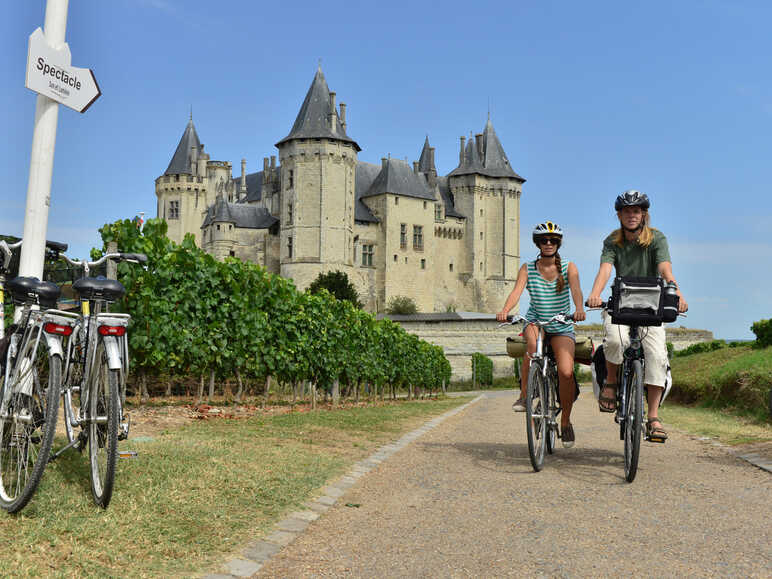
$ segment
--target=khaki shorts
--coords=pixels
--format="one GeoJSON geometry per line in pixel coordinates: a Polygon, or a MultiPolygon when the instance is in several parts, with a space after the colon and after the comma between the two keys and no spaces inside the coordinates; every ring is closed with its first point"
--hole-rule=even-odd
{"type": "MultiPolygon", "coordinates": [[[[665,330],[664,326],[652,326],[639,328],[639,332],[642,337],[642,343],[645,359],[645,384],[664,387],[668,360],[667,355],[665,330]]],[[[606,312],[602,312],[604,328],[604,339],[603,343],[606,360],[614,364],[621,364],[623,360],[623,353],[629,344],[629,326],[611,324],[611,316],[606,312]]]]}

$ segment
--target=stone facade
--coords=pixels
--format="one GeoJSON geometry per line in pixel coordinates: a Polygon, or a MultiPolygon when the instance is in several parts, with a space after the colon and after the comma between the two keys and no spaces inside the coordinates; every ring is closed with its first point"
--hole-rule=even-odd
{"type": "Polygon", "coordinates": [[[279,153],[263,159],[263,171],[246,174],[246,159],[241,161],[241,176],[233,178],[231,163],[209,160],[191,119],[166,171],[156,180],[157,214],[169,223],[169,237],[179,243],[186,234],[193,234],[198,245],[219,259],[233,256],[262,265],[272,272],[292,279],[300,290],[306,287],[321,273],[337,269],[346,273],[356,288],[367,311],[383,311],[391,298],[404,295],[413,299],[421,312],[470,311],[496,311],[512,289],[519,266],[519,206],[524,180],[510,166],[489,118],[482,133],[460,140],[458,167],[446,176],[437,175],[432,148],[427,137],[419,158],[411,167],[406,161],[384,157],[379,165],[359,161],[360,146],[347,135],[346,104],[336,105],[336,93],[330,92],[320,68],[316,74],[290,133],[275,145],[279,153]]]}

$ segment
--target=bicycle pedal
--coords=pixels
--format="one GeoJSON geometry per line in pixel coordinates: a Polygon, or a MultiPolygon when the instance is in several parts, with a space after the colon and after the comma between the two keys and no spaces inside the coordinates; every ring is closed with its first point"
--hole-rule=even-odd
{"type": "Polygon", "coordinates": [[[135,451],[127,450],[123,450],[125,451],[119,451],[118,454],[118,458],[121,459],[133,459],[138,457],[138,453],[135,451]]]}
{"type": "Polygon", "coordinates": [[[658,437],[646,436],[646,440],[653,443],[658,443],[663,444],[665,443],[667,439],[666,438],[658,437]]]}

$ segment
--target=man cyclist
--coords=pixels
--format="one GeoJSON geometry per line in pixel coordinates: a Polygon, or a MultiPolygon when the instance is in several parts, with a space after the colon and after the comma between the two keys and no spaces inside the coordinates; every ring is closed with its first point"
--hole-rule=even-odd
{"type": "MultiPolygon", "coordinates": [[[[617,196],[614,206],[621,226],[604,240],[599,269],[587,301],[588,307],[599,307],[602,301],[600,295],[612,274],[612,269],[616,269],[616,276],[661,277],[666,281],[675,283],[667,240],[663,233],[650,227],[650,201],[647,195],[635,190],[628,190],[617,196]]],[[[645,358],[645,380],[648,406],[647,431],[650,437],[664,442],[668,435],[658,417],[658,410],[665,384],[667,361],[665,326],[650,326],[643,333],[642,342],[645,358]]],[[[603,312],[604,333],[604,353],[606,358],[607,378],[599,393],[599,408],[601,412],[616,412],[617,367],[623,362],[623,353],[629,342],[629,327],[612,324],[610,314],[603,312]]],[[[679,312],[685,312],[689,307],[676,283],[679,302],[679,312]]]]}

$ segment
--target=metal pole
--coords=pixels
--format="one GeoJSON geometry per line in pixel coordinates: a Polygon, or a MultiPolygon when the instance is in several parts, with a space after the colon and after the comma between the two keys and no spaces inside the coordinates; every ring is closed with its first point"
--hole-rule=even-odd
{"type": "MultiPolygon", "coordinates": [[[[50,197],[59,106],[57,102],[43,95],[38,95],[37,100],[32,145],[23,237],[24,242],[21,249],[19,275],[24,276],[33,276],[42,279],[50,197]]],[[[68,5],[68,0],[47,0],[44,29],[47,42],[53,47],[57,49],[64,45],[68,5]]]]}

